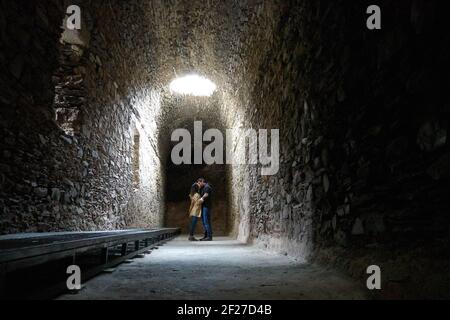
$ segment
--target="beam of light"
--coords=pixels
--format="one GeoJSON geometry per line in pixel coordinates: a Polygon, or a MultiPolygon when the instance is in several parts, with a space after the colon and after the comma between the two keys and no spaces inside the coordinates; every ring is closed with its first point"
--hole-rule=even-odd
{"type": "Polygon", "coordinates": [[[176,79],[171,82],[170,86],[170,90],[173,92],[185,95],[202,96],[210,97],[216,90],[217,86],[213,82],[206,78],[198,75],[192,74],[194,75],[187,75],[176,79]]]}

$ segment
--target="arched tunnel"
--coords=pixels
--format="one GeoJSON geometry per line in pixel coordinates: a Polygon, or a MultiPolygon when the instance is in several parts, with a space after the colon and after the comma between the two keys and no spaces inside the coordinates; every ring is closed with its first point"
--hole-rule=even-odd
{"type": "MultiPolygon", "coordinates": [[[[63,299],[323,299],[421,299],[450,297],[449,215],[450,153],[448,144],[450,65],[446,12],[438,1],[375,1],[381,11],[381,29],[369,27],[368,1],[299,0],[295,1],[219,1],[69,0],[19,1],[0,1],[0,283],[4,294],[12,285],[19,298],[27,293],[16,288],[8,274],[20,271],[9,265],[12,250],[21,257],[37,236],[83,235],[130,230],[177,230],[181,232],[157,249],[156,245],[132,263],[120,264],[115,271],[91,278],[77,295],[58,296],[63,299]],[[213,235],[211,241],[187,241],[191,225],[189,192],[198,178],[205,178],[211,187],[209,217],[213,235]],[[209,94],[180,93],[173,89],[173,81],[187,75],[199,75],[215,85],[209,94]],[[369,266],[376,266],[381,273],[381,288],[368,288],[369,266]],[[187,142],[174,135],[177,130],[190,136],[187,142]],[[186,145],[180,154],[173,153],[182,141],[186,145]],[[174,162],[174,154],[183,157],[184,163],[174,162]],[[212,163],[203,157],[211,150],[212,163]]],[[[200,217],[194,234],[197,239],[203,237],[204,228],[200,217]]],[[[185,86],[201,89],[192,79],[185,86]]],[[[136,249],[149,239],[137,240],[136,249]]],[[[46,279],[56,273],[42,271],[46,279]]]]}

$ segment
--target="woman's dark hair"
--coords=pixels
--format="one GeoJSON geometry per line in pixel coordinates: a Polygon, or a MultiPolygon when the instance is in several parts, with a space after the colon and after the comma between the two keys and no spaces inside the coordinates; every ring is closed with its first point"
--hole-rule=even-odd
{"type": "Polygon", "coordinates": [[[196,193],[200,192],[199,191],[199,188],[197,184],[198,183],[194,183],[191,187],[190,194],[192,196],[196,193]]]}

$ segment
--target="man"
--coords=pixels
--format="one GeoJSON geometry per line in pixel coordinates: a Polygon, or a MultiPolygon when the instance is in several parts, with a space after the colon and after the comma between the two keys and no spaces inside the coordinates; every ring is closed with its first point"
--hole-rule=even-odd
{"type": "Polygon", "coordinates": [[[198,185],[200,188],[200,193],[201,197],[200,201],[202,204],[202,221],[204,226],[205,232],[204,238],[199,241],[212,241],[213,239],[212,235],[211,216],[212,198],[212,194],[213,190],[210,184],[203,178],[199,178],[197,181],[198,185]]]}

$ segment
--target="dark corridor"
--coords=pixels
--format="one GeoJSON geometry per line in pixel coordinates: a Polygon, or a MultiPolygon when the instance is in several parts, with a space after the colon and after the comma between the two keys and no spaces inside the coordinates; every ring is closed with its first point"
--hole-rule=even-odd
{"type": "MultiPolygon", "coordinates": [[[[8,298],[8,291],[22,299],[30,292],[19,286],[38,276],[40,285],[66,280],[66,267],[81,267],[83,290],[61,286],[75,295],[59,296],[63,299],[306,299],[450,299],[450,39],[448,9],[444,1],[430,0],[375,1],[357,0],[173,0],[169,1],[119,0],[0,0],[0,296],[8,298]],[[192,165],[193,153],[178,164],[171,156],[178,143],[170,138],[177,129],[186,129],[191,137],[190,149],[195,149],[195,123],[201,121],[204,130],[214,130],[226,136],[227,161],[192,165]],[[212,217],[214,241],[208,243],[187,241],[189,194],[190,185],[201,176],[214,186],[212,217]]],[[[200,138],[202,152],[213,142],[200,138]]],[[[204,233],[200,222],[196,233],[204,233]]]]}

